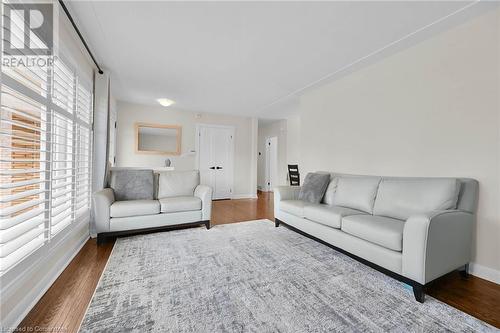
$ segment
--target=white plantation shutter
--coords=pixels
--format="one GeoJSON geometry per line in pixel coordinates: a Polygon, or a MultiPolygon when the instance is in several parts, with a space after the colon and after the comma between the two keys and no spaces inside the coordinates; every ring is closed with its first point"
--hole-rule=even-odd
{"type": "Polygon", "coordinates": [[[58,58],[54,63],[53,74],[52,97],[54,104],[71,113],[73,113],[74,108],[75,92],[75,74],[61,61],[58,58]]]}
{"type": "Polygon", "coordinates": [[[83,84],[79,83],[77,90],[77,101],[76,105],[78,122],[76,129],[77,140],[76,155],[76,215],[79,216],[89,211],[90,207],[91,179],[91,150],[87,149],[92,145],[92,137],[90,127],[92,112],[92,94],[90,89],[83,84]]]}
{"type": "MultiPolygon", "coordinates": [[[[27,87],[43,96],[47,96],[47,83],[48,73],[46,67],[33,66],[29,67],[17,66],[19,67],[3,67],[2,72],[8,75],[27,87]]],[[[12,46],[23,47],[24,35],[24,21],[22,17],[20,17],[20,12],[16,11],[11,11],[10,21],[11,25],[4,28],[10,34],[12,46]]],[[[45,47],[45,44],[35,35],[31,32],[30,39],[30,45],[37,47],[45,47]]],[[[3,53],[8,55],[6,48],[3,53]]]]}
{"type": "Polygon", "coordinates": [[[52,238],[64,232],[67,227],[74,223],[89,219],[90,200],[92,125],[93,106],[92,83],[83,81],[70,66],[58,58],[52,68],[45,69],[35,68],[30,69],[19,67],[15,69],[2,67],[0,141],[0,276],[34,252],[48,244],[52,238]]]}
{"type": "Polygon", "coordinates": [[[47,160],[48,154],[46,137],[47,127],[47,114],[45,106],[6,86],[2,86],[1,101],[0,149],[1,153],[0,188],[0,268],[5,271],[44,244],[45,239],[47,202],[48,196],[48,182],[49,178],[47,160]]]}
{"type": "Polygon", "coordinates": [[[15,68],[5,68],[4,72],[17,81],[23,85],[29,88],[41,96],[46,97],[47,95],[47,77],[48,75],[46,70],[41,69],[37,67],[32,67],[28,68],[24,67],[17,67],[15,68]]]}
{"type": "Polygon", "coordinates": [[[78,125],[79,145],[77,156],[76,183],[76,211],[77,217],[89,211],[90,207],[91,181],[91,156],[89,151],[84,148],[91,144],[91,133],[90,129],[80,125],[78,125]]]}
{"type": "Polygon", "coordinates": [[[92,111],[92,99],[93,97],[90,88],[79,82],[77,92],[77,116],[83,123],[87,125],[91,123],[92,111]]]}
{"type": "Polygon", "coordinates": [[[65,117],[54,112],[52,127],[52,166],[51,189],[51,235],[53,236],[70,224],[73,220],[74,192],[74,168],[75,162],[74,155],[73,120],[65,117]]]}

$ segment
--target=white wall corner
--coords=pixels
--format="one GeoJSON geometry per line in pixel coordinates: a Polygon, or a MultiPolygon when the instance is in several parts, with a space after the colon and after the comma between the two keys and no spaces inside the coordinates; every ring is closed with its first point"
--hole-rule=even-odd
{"type": "Polygon", "coordinates": [[[257,193],[258,183],[257,179],[258,167],[258,118],[253,117],[255,118],[251,118],[251,159],[250,176],[249,174],[250,179],[250,183],[252,196],[257,197],[257,193]]]}

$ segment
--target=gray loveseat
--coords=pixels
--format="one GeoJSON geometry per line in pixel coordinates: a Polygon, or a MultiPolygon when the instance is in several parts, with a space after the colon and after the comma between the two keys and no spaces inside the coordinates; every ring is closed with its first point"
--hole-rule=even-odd
{"type": "Polygon", "coordinates": [[[402,281],[412,286],[415,297],[420,302],[424,301],[426,284],[439,277],[456,269],[461,269],[466,276],[471,253],[472,232],[477,208],[478,182],[472,179],[440,178],[417,178],[362,176],[331,173],[330,182],[321,203],[314,204],[298,200],[300,187],[277,187],[274,192],[274,205],[276,226],[283,222],[294,229],[331,246],[366,264],[402,281]]]}
{"type": "MultiPolygon", "coordinates": [[[[204,185],[200,185],[199,172],[195,170],[191,171],[164,171],[155,173],[151,170],[148,178],[148,170],[141,170],[146,172],[146,179],[142,178],[145,172],[131,170],[132,176],[127,177],[131,180],[126,184],[119,184],[114,187],[120,186],[121,198],[116,198],[114,188],[106,188],[95,193],[93,197],[95,219],[98,243],[102,243],[107,237],[112,237],[139,232],[152,231],[174,227],[204,224],[208,230],[210,225],[212,198],[212,189],[204,185]],[[144,183],[149,183],[152,192],[150,199],[129,200],[128,197],[134,197],[134,191],[142,191],[144,183]]],[[[111,183],[113,183],[113,171],[111,171],[111,183]]]]}

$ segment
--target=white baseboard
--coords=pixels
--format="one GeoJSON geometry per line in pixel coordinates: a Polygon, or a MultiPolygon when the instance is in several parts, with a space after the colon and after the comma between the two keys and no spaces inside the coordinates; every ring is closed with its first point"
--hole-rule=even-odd
{"type": "MultiPolygon", "coordinates": [[[[89,233],[84,233],[75,244],[72,244],[71,249],[67,250],[63,256],[49,269],[48,273],[43,276],[43,278],[33,285],[31,289],[25,293],[24,297],[18,301],[14,309],[3,319],[0,327],[0,331],[5,332],[13,332],[21,322],[47,291],[79,252],[89,238],[89,233]]],[[[27,275],[35,274],[38,269],[46,266],[51,257],[39,260],[28,270],[27,275]]],[[[18,281],[15,281],[9,285],[8,294],[13,293],[19,283],[25,282],[28,277],[23,275],[18,281]]],[[[66,235],[65,239],[71,238],[71,234],[79,232],[77,227],[76,229],[66,235]]],[[[49,253],[54,253],[58,247],[51,249],[49,253]]],[[[64,239],[57,245],[64,243],[64,239]]]]}
{"type": "Polygon", "coordinates": [[[469,268],[469,272],[470,274],[481,278],[497,284],[500,284],[500,271],[495,269],[484,266],[474,263],[470,263],[469,268]]]}
{"type": "Polygon", "coordinates": [[[233,194],[232,197],[232,199],[257,199],[257,194],[233,194]]]}

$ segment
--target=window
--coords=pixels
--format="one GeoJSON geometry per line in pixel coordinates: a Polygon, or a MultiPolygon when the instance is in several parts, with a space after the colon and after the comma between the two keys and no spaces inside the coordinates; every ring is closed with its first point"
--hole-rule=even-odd
{"type": "Polygon", "coordinates": [[[90,207],[92,124],[92,83],[83,81],[72,68],[58,58],[50,69],[2,68],[0,138],[0,276],[35,251],[42,247],[72,224],[88,219],[90,207]]]}
{"type": "Polygon", "coordinates": [[[48,174],[47,143],[45,139],[47,131],[47,114],[45,106],[32,100],[26,96],[3,85],[1,95],[2,108],[1,113],[1,185],[0,192],[1,196],[0,245],[0,267],[2,271],[8,269],[24,257],[43,245],[45,240],[46,216],[45,212],[46,206],[48,183],[48,174]]]}

